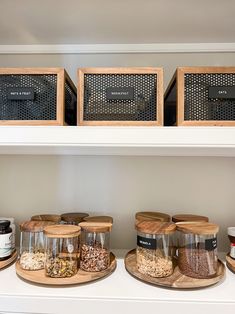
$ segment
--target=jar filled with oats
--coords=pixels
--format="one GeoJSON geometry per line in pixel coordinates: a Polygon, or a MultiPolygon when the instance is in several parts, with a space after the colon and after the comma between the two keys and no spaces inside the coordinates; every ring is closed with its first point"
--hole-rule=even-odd
{"type": "Polygon", "coordinates": [[[43,228],[54,223],[50,221],[26,221],[20,224],[21,237],[20,235],[20,250],[19,259],[21,268],[28,270],[36,270],[43,269],[45,261],[44,246],[44,241],[43,228]]]}
{"type": "Polygon", "coordinates": [[[44,228],[45,242],[45,253],[46,257],[45,264],[45,270],[46,276],[57,278],[71,277],[77,273],[78,269],[78,265],[79,253],[78,249],[79,245],[80,227],[72,225],[52,225],[44,228]]]}
{"type": "Polygon", "coordinates": [[[138,271],[145,275],[153,277],[165,277],[169,276],[173,273],[174,269],[173,258],[173,252],[171,244],[172,240],[172,235],[174,234],[176,227],[174,223],[165,222],[150,220],[146,221],[137,222],[136,226],[137,234],[137,247],[136,251],[137,267],[138,271]]]}
{"type": "Polygon", "coordinates": [[[217,272],[218,263],[217,252],[217,234],[219,230],[219,226],[215,224],[206,222],[180,222],[176,224],[177,226],[177,231],[179,231],[178,265],[181,273],[187,276],[195,278],[203,279],[210,278],[215,276],[217,272]]]}
{"type": "Polygon", "coordinates": [[[80,267],[84,270],[90,272],[98,272],[104,270],[108,268],[110,264],[110,235],[112,224],[105,222],[83,222],[78,225],[81,227],[81,234],[80,257],[80,267]]]}

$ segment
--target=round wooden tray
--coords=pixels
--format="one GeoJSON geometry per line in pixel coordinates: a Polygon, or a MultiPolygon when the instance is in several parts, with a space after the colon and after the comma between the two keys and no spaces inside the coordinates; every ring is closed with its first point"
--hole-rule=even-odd
{"type": "Polygon", "coordinates": [[[14,252],[11,257],[6,260],[0,261],[0,270],[6,267],[11,265],[17,258],[17,251],[14,251],[14,252]]]}
{"type": "Polygon", "coordinates": [[[154,285],[172,288],[185,289],[201,288],[212,285],[220,281],[224,277],[225,273],[225,266],[219,259],[218,264],[218,269],[216,277],[208,279],[198,279],[189,277],[184,275],[180,273],[178,266],[175,268],[174,272],[171,276],[163,278],[156,278],[142,274],[137,270],[136,261],[136,250],[134,249],[127,253],[125,260],[125,266],[127,271],[133,276],[146,283],[152,284],[154,285]]]}
{"type": "Polygon", "coordinates": [[[231,258],[229,252],[226,257],[226,264],[230,271],[234,272],[235,274],[235,260],[231,258]]]}
{"type": "Polygon", "coordinates": [[[24,279],[33,283],[41,284],[46,285],[55,285],[59,286],[68,285],[75,285],[87,283],[103,278],[111,274],[115,270],[116,266],[116,260],[115,256],[112,252],[110,255],[110,260],[111,260],[109,268],[103,271],[97,272],[87,272],[80,269],[78,270],[77,274],[71,277],[63,278],[54,278],[48,277],[45,275],[45,271],[44,269],[35,271],[25,270],[22,269],[18,260],[16,263],[16,271],[17,275],[24,279]]]}

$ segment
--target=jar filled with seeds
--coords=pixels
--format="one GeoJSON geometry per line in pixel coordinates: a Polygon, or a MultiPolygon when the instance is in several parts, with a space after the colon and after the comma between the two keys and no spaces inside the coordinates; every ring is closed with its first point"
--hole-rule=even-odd
{"type": "Polygon", "coordinates": [[[52,214],[37,214],[39,215],[35,215],[31,217],[31,220],[36,221],[51,221],[57,224],[59,224],[61,221],[61,217],[60,215],[52,214]]]}
{"type": "Polygon", "coordinates": [[[45,270],[46,276],[57,278],[71,277],[77,273],[78,269],[78,262],[79,254],[78,249],[79,245],[78,245],[80,233],[80,227],[72,225],[55,225],[44,228],[45,242],[45,255],[46,253],[45,270]]]}
{"type": "Polygon", "coordinates": [[[20,249],[19,260],[21,268],[28,270],[39,270],[44,268],[45,259],[44,248],[44,240],[43,229],[47,226],[53,224],[53,222],[45,221],[26,221],[20,224],[21,237],[20,235],[20,249]]]}
{"type": "Polygon", "coordinates": [[[110,264],[110,235],[112,224],[103,222],[83,222],[78,225],[81,227],[81,235],[80,258],[80,266],[84,271],[93,272],[98,272],[104,270],[108,268],[110,264]]]}
{"type": "Polygon", "coordinates": [[[169,276],[173,273],[174,269],[173,256],[173,252],[171,244],[173,235],[176,228],[175,224],[173,223],[157,221],[151,220],[146,221],[137,222],[136,226],[137,234],[137,244],[136,255],[137,267],[138,271],[145,275],[153,277],[165,277],[169,276]]]}
{"type": "Polygon", "coordinates": [[[137,224],[138,222],[152,220],[160,221],[165,222],[170,222],[171,220],[171,219],[170,215],[164,213],[152,211],[140,211],[142,212],[137,212],[135,215],[135,223],[137,224]]]}
{"type": "Polygon", "coordinates": [[[217,262],[217,234],[219,230],[219,226],[218,225],[206,222],[202,222],[198,223],[194,222],[189,222],[187,223],[184,222],[180,223],[176,223],[179,234],[178,264],[180,271],[185,275],[195,278],[200,278],[204,279],[216,276],[218,263],[217,262]]]}
{"type": "Polygon", "coordinates": [[[77,225],[81,222],[85,220],[83,219],[87,217],[90,215],[86,213],[82,213],[76,212],[78,213],[65,213],[61,215],[61,222],[62,224],[77,225]]]}

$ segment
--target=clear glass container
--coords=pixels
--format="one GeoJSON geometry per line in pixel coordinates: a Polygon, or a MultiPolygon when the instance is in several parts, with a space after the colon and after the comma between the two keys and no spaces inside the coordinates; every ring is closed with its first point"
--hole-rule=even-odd
{"type": "Polygon", "coordinates": [[[44,246],[44,240],[43,229],[47,226],[53,224],[53,222],[39,221],[27,221],[20,224],[20,229],[21,233],[20,238],[20,250],[19,259],[21,268],[28,270],[36,270],[43,269],[45,261],[44,246]]]}
{"type": "Polygon", "coordinates": [[[45,242],[45,253],[46,257],[45,266],[45,270],[46,276],[57,278],[71,277],[76,274],[78,270],[78,266],[79,252],[78,250],[79,244],[80,227],[71,225],[55,225],[44,228],[45,242]]]}
{"type": "Polygon", "coordinates": [[[217,235],[219,228],[217,225],[210,223],[203,222],[205,223],[177,223],[177,229],[179,232],[178,264],[181,273],[190,277],[202,279],[210,278],[215,276],[217,272],[218,261],[217,252],[217,235]]]}
{"type": "Polygon", "coordinates": [[[85,222],[78,224],[81,228],[81,235],[80,258],[80,268],[86,271],[91,272],[98,272],[104,270],[108,268],[110,264],[110,235],[112,224],[103,222],[85,222]]]}
{"type": "Polygon", "coordinates": [[[77,225],[81,222],[87,217],[89,217],[89,214],[85,213],[65,213],[61,215],[61,222],[62,224],[77,225]]]}
{"type": "Polygon", "coordinates": [[[172,241],[172,236],[176,228],[175,224],[166,222],[154,221],[141,221],[136,224],[137,236],[137,240],[136,257],[137,267],[138,271],[145,275],[153,277],[165,277],[169,276],[173,273],[174,269],[173,256],[173,252],[171,243],[172,241]]]}

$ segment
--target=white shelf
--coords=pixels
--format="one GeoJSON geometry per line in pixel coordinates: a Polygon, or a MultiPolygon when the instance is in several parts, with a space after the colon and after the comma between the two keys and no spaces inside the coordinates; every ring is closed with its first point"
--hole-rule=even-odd
{"type": "MultiPolygon", "coordinates": [[[[234,290],[235,282],[235,275],[228,270],[224,281],[213,286],[197,290],[178,290],[166,289],[149,285],[137,280],[128,274],[124,267],[123,258],[119,258],[116,271],[108,277],[102,280],[80,286],[74,286],[63,288],[44,287],[37,285],[32,285],[18,278],[15,272],[14,265],[0,272],[0,313],[38,313],[43,314],[86,313],[90,314],[95,313],[109,314],[132,313],[138,314],[151,313],[162,311],[167,314],[172,313],[188,314],[208,313],[221,314],[219,313],[234,314],[235,302],[234,290]]],[[[119,251],[118,255],[123,256],[124,251],[119,251]]]]}
{"type": "Polygon", "coordinates": [[[155,156],[223,156],[228,157],[235,156],[235,127],[80,127],[31,126],[0,126],[0,154],[25,154],[60,155],[116,155],[155,156]]]}

